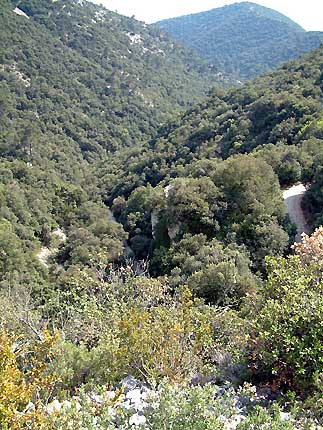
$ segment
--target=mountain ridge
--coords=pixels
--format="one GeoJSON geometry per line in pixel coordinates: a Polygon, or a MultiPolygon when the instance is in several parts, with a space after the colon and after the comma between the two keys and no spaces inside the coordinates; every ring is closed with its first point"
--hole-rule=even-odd
{"type": "Polygon", "coordinates": [[[300,26],[284,15],[274,10],[249,2],[241,2],[207,11],[160,21],[154,24],[169,33],[179,41],[196,50],[200,55],[211,63],[217,63],[223,72],[230,73],[243,80],[252,78],[258,75],[275,68],[283,62],[297,57],[319,46],[323,37],[323,32],[307,32],[300,26]]]}
{"type": "Polygon", "coordinates": [[[117,14],[85,1],[59,0],[50,3],[44,0],[15,1],[3,0],[0,9],[0,176],[0,242],[13,251],[6,257],[0,278],[0,283],[12,278],[17,261],[27,285],[37,280],[39,284],[56,282],[61,273],[49,274],[36,258],[41,247],[48,247],[52,239],[50,232],[58,228],[65,232],[68,239],[52,262],[65,270],[82,262],[86,264],[103,252],[112,261],[120,261],[123,257],[124,242],[127,236],[121,225],[107,219],[107,211],[95,171],[99,162],[106,163],[108,155],[139,145],[151,137],[160,124],[176,112],[184,109],[209,91],[209,84],[217,80],[208,64],[158,30],[147,28],[143,23],[117,14]]]}
{"type": "Polygon", "coordinates": [[[185,17],[198,17],[203,16],[205,13],[216,14],[220,8],[223,11],[243,8],[250,11],[255,10],[258,15],[268,17],[268,18],[282,22],[300,30],[305,31],[303,27],[285,15],[273,9],[260,5],[256,3],[247,1],[237,2],[229,5],[225,5],[221,7],[215,7],[211,9],[195,13],[191,13],[174,17],[168,18],[154,22],[157,24],[167,21],[172,20],[180,20],[185,17]]]}
{"type": "MultiPolygon", "coordinates": [[[[104,110],[104,105],[110,105],[109,109],[114,118],[113,122],[117,124],[124,116],[121,111],[121,105],[130,115],[136,115],[137,119],[131,125],[137,123],[143,112],[151,124],[156,121],[156,124],[165,120],[170,111],[177,108],[181,109],[208,91],[209,86],[226,79],[216,75],[203,60],[199,59],[195,54],[178,45],[161,32],[148,29],[144,24],[130,18],[124,17],[99,6],[85,1],[59,0],[52,2],[30,0],[30,1],[12,1],[12,9],[17,6],[30,18],[27,22],[23,16],[17,17],[25,28],[36,26],[38,34],[44,32],[43,39],[50,38],[53,46],[59,43],[65,55],[74,55],[75,59],[68,60],[74,65],[74,78],[87,88],[99,102],[104,110]],[[182,88],[187,95],[186,102],[182,95],[182,88]],[[85,68],[91,71],[85,76],[85,68]],[[119,107],[115,100],[119,100],[119,107]]],[[[147,126],[143,120],[140,127],[143,131],[147,126]]],[[[5,56],[7,51],[6,46],[2,47],[5,56]]],[[[8,28],[8,34],[12,30],[8,28]]]]}

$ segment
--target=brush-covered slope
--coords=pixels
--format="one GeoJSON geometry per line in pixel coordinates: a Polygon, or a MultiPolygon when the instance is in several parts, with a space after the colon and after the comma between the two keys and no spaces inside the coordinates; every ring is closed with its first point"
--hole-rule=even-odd
{"type": "Polygon", "coordinates": [[[216,91],[209,98],[161,128],[156,138],[143,148],[121,156],[110,171],[106,166],[101,185],[111,195],[115,197],[114,207],[140,256],[150,251],[157,271],[161,269],[177,278],[174,269],[180,267],[180,248],[186,246],[184,240],[187,234],[195,236],[201,234],[210,240],[217,239],[226,244],[235,244],[247,248],[255,268],[261,269],[264,256],[282,252],[289,245],[284,232],[292,233],[281,206],[282,194],[279,185],[286,185],[304,181],[311,185],[306,195],[307,211],[313,224],[318,225],[322,219],[322,165],[323,133],[322,125],[323,49],[319,48],[313,53],[285,65],[279,70],[227,92],[216,91]],[[157,208],[160,213],[157,222],[153,212],[157,208]],[[118,176],[121,171],[120,166],[126,166],[122,177],[118,176]]]}
{"type": "Polygon", "coordinates": [[[49,1],[45,0],[12,2],[3,0],[0,7],[0,242],[1,253],[0,283],[34,284],[38,287],[59,278],[64,271],[81,264],[93,265],[100,253],[111,262],[122,259],[125,233],[120,225],[108,218],[107,210],[102,202],[95,173],[95,163],[118,148],[130,147],[151,137],[159,123],[172,113],[199,99],[212,81],[209,67],[186,49],[179,46],[158,30],[148,29],[143,24],[108,11],[91,3],[68,0],[49,1]],[[58,227],[68,236],[66,243],[60,243],[59,253],[48,250],[58,248],[57,234],[63,237],[58,227]],[[56,272],[49,275],[47,267],[56,267],[56,272]],[[38,257],[53,255],[45,261],[38,257]]]}
{"type": "Polygon", "coordinates": [[[251,78],[275,68],[284,61],[296,58],[320,45],[323,33],[317,32],[307,32],[294,22],[285,16],[275,11],[250,2],[242,2],[200,13],[164,20],[157,23],[158,27],[166,31],[178,40],[195,49],[199,54],[210,62],[220,66],[224,72],[234,74],[242,80],[251,78]]]}
{"type": "Polygon", "coordinates": [[[110,149],[123,145],[129,145],[144,138],[175,109],[190,104],[201,96],[217,78],[213,80],[210,68],[188,50],[179,46],[158,30],[149,29],[137,21],[118,15],[91,3],[68,0],[62,1],[19,1],[19,7],[29,18],[12,12],[16,2],[4,2],[1,7],[1,57],[2,69],[14,78],[16,71],[28,79],[26,93],[31,102],[37,105],[40,97],[44,98],[45,88],[48,92],[47,103],[49,98],[53,107],[49,122],[64,122],[63,130],[86,150],[95,145],[110,149]]]}
{"type": "MultiPolygon", "coordinates": [[[[240,88],[225,91],[216,89],[208,98],[162,126],[154,139],[146,146],[140,163],[137,154],[133,157],[136,162],[136,177],[139,184],[143,180],[139,173],[144,174],[144,180],[155,184],[166,177],[189,174],[195,164],[211,159],[226,159],[239,153],[248,153],[283,146],[289,149],[295,145],[301,145],[309,139],[322,139],[322,115],[323,101],[322,97],[323,79],[323,47],[312,53],[286,64],[278,70],[245,84],[240,88]]],[[[120,181],[125,185],[127,181],[120,181]]]]}
{"type": "MultiPolygon", "coordinates": [[[[143,23],[122,16],[85,1],[49,1],[45,0],[11,1],[3,0],[0,9],[0,152],[1,162],[0,213],[2,232],[5,242],[1,243],[5,248],[7,239],[20,257],[19,249],[32,259],[42,243],[49,242],[49,232],[58,227],[65,228],[70,246],[62,251],[61,262],[86,261],[99,250],[109,253],[111,260],[121,258],[124,235],[116,223],[108,220],[97,187],[93,164],[118,148],[130,147],[151,137],[160,123],[176,111],[199,99],[217,79],[210,67],[185,48],[179,46],[159,30],[147,28],[143,23]]],[[[34,265],[30,263],[25,267],[28,273],[34,265]]]]}

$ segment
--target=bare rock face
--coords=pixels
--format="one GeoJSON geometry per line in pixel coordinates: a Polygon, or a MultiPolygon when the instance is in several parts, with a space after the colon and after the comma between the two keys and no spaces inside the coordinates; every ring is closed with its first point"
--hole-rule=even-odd
{"type": "Polygon", "coordinates": [[[22,16],[28,19],[29,19],[29,16],[27,14],[17,7],[12,11],[15,13],[20,16],[22,16]]]}
{"type": "Polygon", "coordinates": [[[179,233],[180,231],[180,224],[175,224],[174,226],[168,227],[168,235],[171,240],[174,240],[179,233]]]}
{"type": "Polygon", "coordinates": [[[159,211],[158,209],[154,209],[151,214],[151,221],[152,231],[152,235],[155,240],[156,237],[156,233],[157,225],[159,221],[159,211]]]}

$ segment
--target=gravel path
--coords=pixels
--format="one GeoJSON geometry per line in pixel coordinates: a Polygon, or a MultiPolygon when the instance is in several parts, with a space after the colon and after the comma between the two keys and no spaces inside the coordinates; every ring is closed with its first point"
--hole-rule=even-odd
{"type": "Polygon", "coordinates": [[[305,218],[304,213],[301,206],[301,202],[304,194],[307,190],[303,184],[299,184],[291,187],[283,192],[283,196],[285,205],[292,221],[296,224],[297,228],[297,234],[295,238],[296,242],[301,242],[301,235],[304,231],[304,233],[309,234],[310,230],[305,218]]]}

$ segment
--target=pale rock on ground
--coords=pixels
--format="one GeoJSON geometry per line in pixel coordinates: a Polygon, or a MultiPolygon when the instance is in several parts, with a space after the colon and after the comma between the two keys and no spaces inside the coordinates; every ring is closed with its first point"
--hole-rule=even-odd
{"type": "MultiPolygon", "coordinates": [[[[49,261],[50,257],[55,256],[56,253],[57,255],[58,249],[59,248],[54,248],[42,247],[39,252],[38,251],[37,257],[40,263],[47,268],[49,267],[49,261]]],[[[65,243],[67,239],[67,237],[65,233],[61,228],[58,228],[51,233],[52,237],[57,237],[60,243],[65,243]]]]}
{"type": "MultiPolygon", "coordinates": [[[[128,376],[122,380],[119,387],[116,391],[108,391],[100,395],[92,392],[87,395],[87,402],[93,405],[93,411],[96,405],[104,407],[104,401],[108,399],[112,400],[117,398],[117,402],[113,404],[108,405],[109,414],[116,419],[115,426],[115,430],[123,428],[118,426],[118,408],[129,410],[129,425],[135,428],[149,428],[144,425],[149,424],[145,415],[145,411],[150,408],[154,408],[158,407],[160,394],[158,389],[154,390],[136,380],[133,376],[128,376]]],[[[219,387],[214,385],[214,399],[219,399],[224,406],[229,399],[228,407],[229,415],[224,412],[220,415],[216,415],[222,422],[225,430],[237,430],[238,426],[246,420],[249,406],[261,405],[265,407],[272,402],[271,396],[272,392],[269,390],[258,389],[254,386],[249,386],[247,392],[239,392],[229,383],[219,387]]],[[[58,414],[74,406],[81,415],[82,409],[81,401],[79,397],[74,397],[71,402],[66,400],[61,403],[56,399],[46,406],[46,410],[49,415],[58,414]]],[[[300,428],[295,426],[291,414],[287,412],[280,412],[280,419],[289,423],[294,430],[304,430],[304,426],[300,428]]],[[[322,430],[322,426],[315,425],[307,430],[322,430]]],[[[96,425],[96,417],[93,417],[93,424],[96,425]]],[[[103,430],[102,427],[93,427],[99,430],[103,430]]]]}
{"type": "Polygon", "coordinates": [[[20,16],[22,16],[28,19],[29,19],[29,16],[27,14],[17,7],[12,11],[15,13],[20,16]]]}

